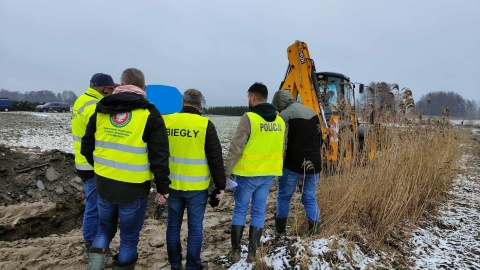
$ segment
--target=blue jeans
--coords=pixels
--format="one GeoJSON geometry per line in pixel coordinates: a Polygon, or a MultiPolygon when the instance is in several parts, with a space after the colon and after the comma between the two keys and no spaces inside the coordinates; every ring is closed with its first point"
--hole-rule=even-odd
{"type": "Polygon", "coordinates": [[[86,199],[85,200],[85,208],[82,227],[82,232],[85,243],[92,243],[97,233],[99,220],[98,213],[97,205],[97,201],[96,182],[95,177],[83,179],[82,180],[84,187],[86,199]]]}
{"type": "Polygon", "coordinates": [[[273,176],[260,176],[252,177],[236,176],[235,181],[239,184],[235,187],[234,194],[235,205],[234,207],[232,219],[232,225],[239,226],[244,226],[246,221],[246,215],[251,199],[251,216],[250,225],[255,227],[264,228],[266,206],[267,198],[273,182],[273,176]]]}
{"type": "Polygon", "coordinates": [[[292,171],[286,168],[283,168],[283,175],[278,180],[278,190],[277,201],[276,218],[287,218],[290,210],[290,201],[296,189],[299,179],[304,179],[303,183],[301,203],[302,203],[305,209],[308,222],[316,222],[320,221],[319,215],[320,213],[316,198],[316,189],[319,178],[319,173],[311,174],[300,174],[292,171]]]}
{"type": "Polygon", "coordinates": [[[201,264],[200,254],[203,240],[203,222],[208,196],[208,190],[192,191],[182,191],[170,189],[168,200],[168,221],[166,233],[168,260],[172,267],[181,268],[182,256],[180,234],[184,212],[187,208],[188,235],[187,242],[187,246],[186,269],[197,269],[201,264]]]}
{"type": "Polygon", "coordinates": [[[110,242],[116,230],[117,224],[117,220],[120,219],[120,245],[118,251],[118,262],[128,262],[133,260],[137,255],[137,250],[139,239],[139,235],[143,225],[145,217],[147,205],[147,197],[134,200],[128,203],[116,203],[102,198],[98,195],[98,203],[99,219],[100,221],[97,235],[92,245],[93,247],[100,248],[109,248],[110,242]]]}

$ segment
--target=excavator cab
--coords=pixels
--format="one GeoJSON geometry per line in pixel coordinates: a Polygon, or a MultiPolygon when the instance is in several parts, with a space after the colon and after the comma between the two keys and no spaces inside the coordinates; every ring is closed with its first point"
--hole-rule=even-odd
{"type": "Polygon", "coordinates": [[[329,72],[316,72],[318,86],[321,94],[321,101],[324,106],[324,111],[327,121],[329,121],[331,115],[338,115],[343,108],[340,106],[346,106],[347,104],[354,107],[354,93],[351,86],[350,82],[350,78],[344,75],[339,73],[329,72]]]}

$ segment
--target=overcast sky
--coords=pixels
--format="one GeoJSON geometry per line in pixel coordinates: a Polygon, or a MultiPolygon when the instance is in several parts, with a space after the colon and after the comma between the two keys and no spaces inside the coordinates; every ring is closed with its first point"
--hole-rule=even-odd
{"type": "Polygon", "coordinates": [[[391,1],[387,0],[283,1],[274,0],[262,1],[185,1],[67,0],[0,0],[0,88],[22,92],[46,89],[56,92],[72,89],[78,96],[87,89],[91,76],[98,72],[109,73],[117,82],[124,68],[137,67],[145,73],[147,84],[162,84],[175,86],[182,92],[188,88],[197,88],[204,93],[208,106],[233,105],[247,105],[246,92],[249,86],[256,81],[265,83],[270,90],[269,102],[283,79],[288,64],[286,48],[297,40],[306,42],[318,71],[342,72],[356,82],[366,83],[384,81],[412,89],[415,100],[431,91],[456,91],[465,98],[480,100],[480,1],[413,0],[391,1]]]}

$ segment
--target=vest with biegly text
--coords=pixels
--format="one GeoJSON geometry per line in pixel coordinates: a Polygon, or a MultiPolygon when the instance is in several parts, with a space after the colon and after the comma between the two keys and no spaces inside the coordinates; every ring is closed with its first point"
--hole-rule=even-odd
{"type": "Polygon", "coordinates": [[[208,118],[195,114],[181,112],[163,116],[167,130],[167,133],[169,141],[170,155],[169,161],[170,175],[169,177],[171,181],[170,188],[177,190],[185,191],[204,190],[208,188],[210,181],[210,173],[205,152],[205,140],[208,123],[208,118]]]}

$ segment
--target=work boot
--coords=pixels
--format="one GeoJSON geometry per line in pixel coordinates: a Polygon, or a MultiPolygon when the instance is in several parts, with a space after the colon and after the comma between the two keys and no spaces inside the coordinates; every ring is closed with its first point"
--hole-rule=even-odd
{"type": "Polygon", "coordinates": [[[200,270],[208,270],[209,266],[208,262],[202,262],[200,266],[197,268],[200,270]]]}
{"type": "Polygon", "coordinates": [[[106,260],[107,256],[108,250],[109,249],[101,248],[90,247],[88,261],[88,270],[103,270],[105,267],[106,260]]]}
{"type": "Polygon", "coordinates": [[[113,262],[114,258],[112,257],[114,257],[111,252],[111,251],[110,249],[107,253],[106,264],[105,263],[105,268],[112,268],[113,266],[113,262]]]}
{"type": "Polygon", "coordinates": [[[118,254],[116,254],[113,258],[113,262],[112,264],[113,270],[134,270],[138,257],[138,255],[133,259],[131,261],[125,262],[120,262],[116,259],[118,259],[118,254]]]}
{"type": "Polygon", "coordinates": [[[231,228],[231,241],[232,249],[229,255],[230,259],[231,262],[234,263],[238,262],[241,258],[241,240],[244,228],[244,226],[232,225],[231,228]]]}
{"type": "Polygon", "coordinates": [[[320,234],[320,222],[318,221],[314,221],[316,222],[308,222],[308,235],[311,236],[312,236],[320,234]]]}
{"type": "Polygon", "coordinates": [[[285,235],[286,233],[286,228],[287,218],[279,218],[275,217],[275,234],[278,235],[285,235]]]}
{"type": "Polygon", "coordinates": [[[85,242],[85,248],[84,255],[87,260],[89,256],[89,250],[92,245],[92,243],[90,242],[85,242]]]}
{"type": "Polygon", "coordinates": [[[249,241],[248,250],[247,263],[251,263],[255,261],[256,259],[256,253],[258,245],[259,247],[261,235],[262,237],[263,228],[253,227],[255,226],[250,226],[249,235],[249,241]]]}

